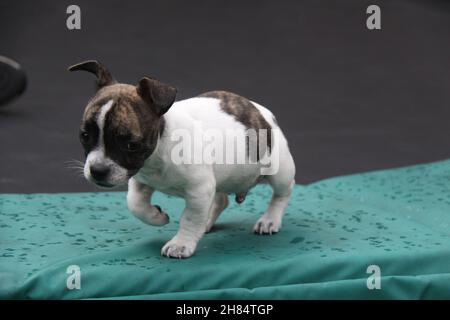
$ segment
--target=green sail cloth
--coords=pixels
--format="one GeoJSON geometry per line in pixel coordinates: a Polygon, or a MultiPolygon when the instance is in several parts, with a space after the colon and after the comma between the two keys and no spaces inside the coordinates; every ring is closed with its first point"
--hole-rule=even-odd
{"type": "Polygon", "coordinates": [[[185,260],[170,259],[160,256],[161,246],[176,233],[183,200],[156,194],[153,200],[172,216],[169,224],[160,228],[144,225],[127,211],[124,192],[49,194],[0,194],[0,299],[76,299],[80,298],[187,299],[371,299],[389,298],[410,299],[450,299],[450,160],[435,163],[328,179],[308,186],[297,185],[286,213],[282,231],[274,236],[255,236],[251,231],[254,223],[265,209],[270,196],[270,187],[262,185],[252,190],[242,205],[233,204],[222,214],[214,231],[202,239],[194,256],[185,260]],[[70,265],[79,265],[81,272],[81,289],[69,290],[66,285],[70,265]],[[379,266],[381,273],[381,289],[368,290],[367,284],[369,265],[379,266]]]}

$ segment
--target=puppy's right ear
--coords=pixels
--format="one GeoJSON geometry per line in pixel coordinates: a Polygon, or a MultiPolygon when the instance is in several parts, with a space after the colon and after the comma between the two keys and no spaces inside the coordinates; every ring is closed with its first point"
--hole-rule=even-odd
{"type": "Polygon", "coordinates": [[[175,87],[165,84],[153,78],[145,77],[141,79],[136,87],[137,92],[141,98],[145,101],[158,116],[162,116],[163,114],[167,112],[174,102],[176,97],[177,91],[175,87]]]}
{"type": "Polygon", "coordinates": [[[95,60],[89,60],[74,65],[69,67],[67,71],[76,71],[81,70],[89,72],[95,75],[97,79],[97,90],[105,86],[112,85],[118,82],[113,78],[111,74],[105,66],[95,60]]]}

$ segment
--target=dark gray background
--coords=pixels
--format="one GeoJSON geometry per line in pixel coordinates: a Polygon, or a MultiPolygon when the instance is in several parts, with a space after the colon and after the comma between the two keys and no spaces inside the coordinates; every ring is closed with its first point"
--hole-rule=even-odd
{"type": "Polygon", "coordinates": [[[95,189],[67,167],[66,160],[82,158],[82,151],[77,138],[79,123],[84,106],[93,91],[93,76],[81,73],[72,74],[65,71],[67,66],[85,59],[99,59],[106,64],[120,81],[134,83],[143,75],[152,75],[179,88],[179,98],[189,97],[213,89],[231,90],[269,107],[275,114],[289,141],[297,166],[297,182],[304,183],[338,175],[438,160],[450,157],[450,1],[321,1],[317,0],[303,1],[213,1],[36,1],[0,0],[0,54],[10,56],[22,64],[29,76],[29,86],[25,95],[10,105],[0,108],[0,192],[45,192],[86,191],[95,189]],[[382,8],[382,31],[366,30],[366,7],[374,2],[382,8]],[[80,5],[82,12],[82,31],[66,30],[66,6],[74,3],[80,5]]]}

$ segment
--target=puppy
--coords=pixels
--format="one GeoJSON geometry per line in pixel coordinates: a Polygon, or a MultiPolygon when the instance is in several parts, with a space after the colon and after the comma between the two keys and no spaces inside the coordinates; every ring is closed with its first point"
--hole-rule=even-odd
{"type": "Polygon", "coordinates": [[[86,107],[80,130],[80,139],[85,151],[86,159],[83,171],[86,179],[101,187],[108,188],[128,183],[127,203],[131,212],[146,224],[161,226],[169,223],[169,216],[158,206],[150,203],[154,190],[184,198],[185,204],[177,234],[163,246],[161,253],[167,257],[188,258],[194,253],[198,242],[205,232],[209,232],[222,211],[228,206],[228,194],[235,194],[237,203],[241,203],[250,189],[258,183],[264,181],[268,182],[273,190],[272,198],[266,211],[254,225],[255,234],[271,234],[280,231],[283,215],[294,185],[295,165],[286,140],[271,112],[263,106],[235,94],[223,91],[212,91],[193,98],[175,102],[177,89],[150,77],[143,77],[136,86],[118,83],[104,66],[96,61],[87,61],[69,67],[70,71],[83,70],[94,74],[97,79],[97,91],[86,107]],[[229,147],[229,136],[241,142],[229,147]],[[200,143],[214,141],[215,149],[200,143]],[[204,152],[209,147],[211,153],[204,152]]]}

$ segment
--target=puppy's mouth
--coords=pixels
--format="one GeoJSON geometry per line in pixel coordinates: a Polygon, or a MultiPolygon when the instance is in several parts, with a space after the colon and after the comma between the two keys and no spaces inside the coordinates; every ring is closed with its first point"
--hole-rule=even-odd
{"type": "Polygon", "coordinates": [[[112,184],[106,182],[98,181],[94,181],[95,184],[100,187],[105,188],[111,188],[116,187],[114,186],[116,185],[112,184]]]}

